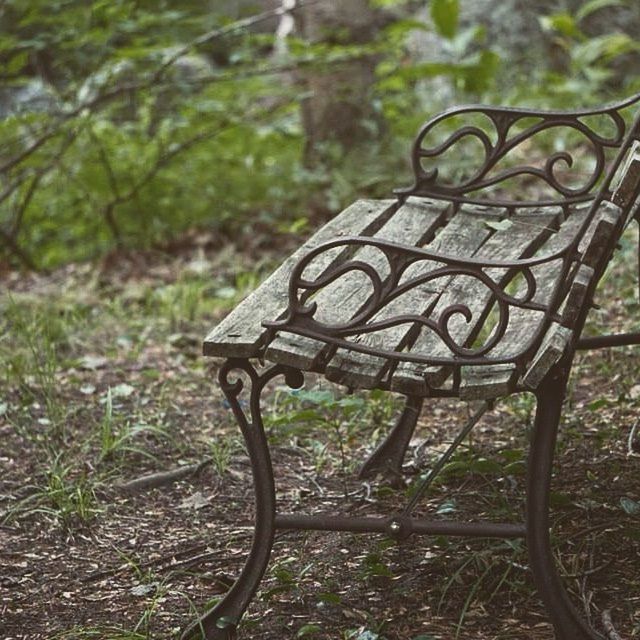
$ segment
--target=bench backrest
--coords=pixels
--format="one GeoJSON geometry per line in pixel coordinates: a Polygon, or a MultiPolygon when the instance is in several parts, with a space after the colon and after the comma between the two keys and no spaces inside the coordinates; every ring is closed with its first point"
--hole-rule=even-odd
{"type": "Polygon", "coordinates": [[[449,199],[453,201],[480,204],[490,203],[499,206],[538,206],[546,204],[564,205],[593,200],[599,193],[601,185],[608,184],[618,168],[619,152],[624,156],[630,140],[637,139],[637,118],[629,128],[627,120],[640,103],[640,92],[623,101],[599,108],[572,112],[472,105],[453,108],[429,120],[421,129],[413,144],[411,158],[415,183],[409,188],[395,191],[402,199],[410,195],[449,199]],[[532,148],[542,149],[546,146],[555,150],[545,157],[532,152],[532,148]],[[481,154],[470,154],[469,144],[481,149],[481,154]],[[446,176],[448,166],[456,166],[456,175],[446,176]],[[460,159],[466,163],[465,176],[460,176],[460,159]],[[447,162],[448,153],[455,154],[456,163],[447,162]],[[585,174],[577,173],[582,161],[585,174]]]}

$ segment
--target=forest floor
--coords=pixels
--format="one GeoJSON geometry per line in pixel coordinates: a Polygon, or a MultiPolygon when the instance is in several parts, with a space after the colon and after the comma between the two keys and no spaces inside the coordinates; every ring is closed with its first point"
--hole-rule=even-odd
{"type": "MultiPolygon", "coordinates": [[[[260,264],[230,250],[218,251],[203,242],[191,242],[173,254],[118,254],[97,264],[73,265],[47,275],[3,273],[0,350],[0,639],[120,639],[172,638],[226,591],[243,564],[251,540],[253,503],[248,460],[231,413],[215,384],[218,362],[200,357],[201,338],[259,279],[273,255],[260,264]],[[150,487],[125,485],[128,481],[189,466],[199,467],[181,480],[150,487]]],[[[531,580],[523,543],[414,537],[399,543],[377,535],[278,533],[269,571],[240,628],[241,639],[451,640],[551,640],[553,634],[531,580]]],[[[602,611],[609,609],[622,639],[640,638],[640,436],[636,428],[640,403],[640,361],[632,348],[578,355],[563,419],[552,499],[556,555],[575,604],[600,629],[602,611]]],[[[338,390],[309,379],[306,391],[295,394],[276,384],[265,391],[265,412],[283,511],[342,510],[352,514],[388,514],[408,497],[412,487],[469,413],[469,406],[438,400],[426,406],[407,454],[405,487],[358,481],[356,470],[398,415],[399,399],[379,394],[354,395],[344,403],[338,390]]],[[[497,404],[451,461],[421,507],[435,517],[522,521],[527,436],[535,404],[524,394],[497,404]]],[[[590,331],[628,329],[640,309],[633,279],[633,237],[623,248],[622,269],[609,274],[590,331]]]]}

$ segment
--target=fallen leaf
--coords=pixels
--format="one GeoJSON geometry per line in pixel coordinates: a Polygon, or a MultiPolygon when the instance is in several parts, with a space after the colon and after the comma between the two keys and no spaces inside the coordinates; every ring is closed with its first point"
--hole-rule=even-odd
{"type": "Polygon", "coordinates": [[[621,507],[627,514],[632,515],[640,515],[640,503],[633,500],[627,497],[622,497],[620,500],[621,507]]]}
{"type": "Polygon", "coordinates": [[[126,383],[122,383],[117,385],[111,389],[111,393],[113,397],[120,397],[122,398],[131,396],[134,393],[135,389],[134,387],[126,383]]]}
{"type": "Polygon", "coordinates": [[[147,596],[153,594],[157,589],[159,583],[153,583],[149,584],[142,584],[134,586],[130,590],[131,595],[141,597],[147,596]]]}
{"type": "Polygon", "coordinates": [[[79,368],[87,370],[94,370],[102,368],[106,366],[108,362],[107,358],[102,356],[86,355],[80,359],[79,364],[79,368]]]}
{"type": "Polygon", "coordinates": [[[191,509],[198,510],[210,505],[210,498],[205,498],[201,492],[197,491],[190,496],[184,499],[178,508],[185,509],[191,509]]]}
{"type": "Polygon", "coordinates": [[[485,221],[484,224],[489,228],[496,231],[507,231],[513,226],[513,222],[507,219],[499,221],[485,221]]]}

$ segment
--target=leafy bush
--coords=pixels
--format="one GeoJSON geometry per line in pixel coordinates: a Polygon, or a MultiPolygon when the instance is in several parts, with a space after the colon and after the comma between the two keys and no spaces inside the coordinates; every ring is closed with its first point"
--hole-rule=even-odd
{"type": "MultiPolygon", "coordinates": [[[[439,78],[463,96],[492,99],[501,60],[488,44],[481,26],[459,26],[459,0],[432,0],[430,23],[409,19],[404,0],[378,0],[378,4],[405,6],[373,40],[361,45],[340,41],[312,45],[290,36],[286,57],[271,55],[275,36],[251,32],[250,25],[263,23],[266,16],[230,22],[220,10],[207,10],[201,2],[134,0],[7,0],[0,15],[0,73],[7,87],[0,94],[0,257],[30,268],[47,268],[72,260],[86,259],[117,247],[145,247],[164,242],[189,227],[198,226],[235,234],[259,221],[276,226],[301,227],[309,204],[335,209],[362,192],[383,193],[409,182],[409,174],[395,159],[404,159],[408,142],[433,105],[423,105],[415,86],[439,78]],[[329,68],[365,55],[377,59],[376,105],[390,135],[383,139],[373,128],[369,146],[350,153],[343,148],[327,155],[331,165],[310,170],[303,165],[304,133],[297,106],[304,96],[288,74],[304,68],[329,68]],[[407,56],[406,37],[414,30],[435,30],[446,44],[448,61],[416,61],[407,56]]],[[[527,81],[527,98],[547,102],[572,95],[596,94],[612,84],[611,64],[639,48],[635,40],[618,33],[587,37],[580,27],[585,18],[619,0],[592,0],[575,15],[563,13],[541,18],[546,29],[554,32],[571,59],[566,75],[544,72],[538,85],[527,81]]]]}

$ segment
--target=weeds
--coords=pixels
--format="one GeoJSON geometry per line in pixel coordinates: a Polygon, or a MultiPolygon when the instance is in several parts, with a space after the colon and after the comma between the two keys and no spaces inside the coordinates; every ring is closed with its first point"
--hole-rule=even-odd
{"type": "Polygon", "coordinates": [[[161,439],[166,438],[168,434],[166,429],[161,426],[138,423],[133,423],[129,420],[124,421],[114,417],[112,388],[108,388],[104,404],[104,415],[100,424],[99,443],[99,450],[97,456],[97,463],[100,464],[104,462],[120,458],[126,454],[134,454],[154,460],[155,456],[148,451],[144,446],[136,443],[137,438],[151,436],[161,439]]]}
{"type": "Polygon", "coordinates": [[[5,521],[12,522],[19,516],[34,515],[40,514],[56,522],[65,530],[69,530],[88,525],[100,511],[97,502],[94,485],[85,474],[62,461],[61,456],[57,456],[52,462],[50,467],[45,472],[42,484],[35,486],[33,491],[27,497],[20,500],[8,509],[5,515],[5,521]]]}

